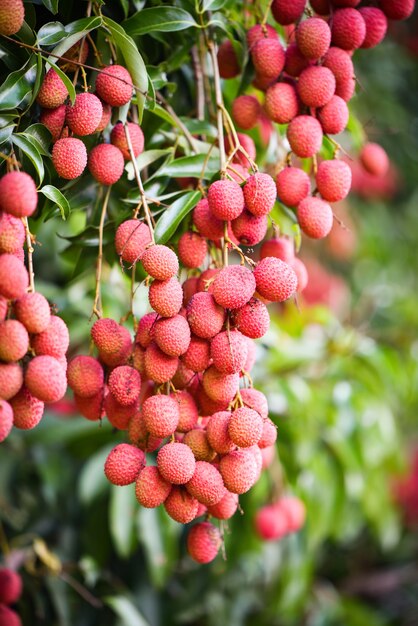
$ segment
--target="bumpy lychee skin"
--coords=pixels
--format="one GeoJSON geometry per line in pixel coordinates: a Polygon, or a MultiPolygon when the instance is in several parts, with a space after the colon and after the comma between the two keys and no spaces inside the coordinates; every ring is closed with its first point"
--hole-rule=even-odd
{"type": "Polygon", "coordinates": [[[186,319],[181,315],[178,314],[170,318],[161,319],[155,323],[154,335],[155,341],[160,349],[167,354],[171,356],[179,356],[185,353],[189,347],[191,335],[189,325],[186,319]]]}
{"type": "Polygon", "coordinates": [[[149,302],[152,308],[162,317],[171,317],[179,313],[182,306],[183,296],[182,287],[177,278],[173,277],[165,281],[160,281],[154,280],[149,289],[149,302]]]}
{"type": "Polygon", "coordinates": [[[231,415],[230,411],[220,411],[213,414],[207,423],[206,430],[209,443],[214,450],[219,454],[228,454],[235,446],[234,442],[229,437],[228,426],[231,415]]]}
{"type": "Polygon", "coordinates": [[[110,392],[119,403],[124,406],[129,406],[135,403],[139,396],[141,387],[141,377],[138,371],[131,367],[126,365],[117,367],[111,372],[108,383],[110,392]]]}
{"type": "Polygon", "coordinates": [[[144,348],[148,347],[153,340],[155,327],[155,324],[158,318],[158,313],[152,312],[144,315],[139,322],[136,334],[135,341],[141,345],[144,348]]]}
{"type": "Polygon", "coordinates": [[[344,50],[333,45],[328,51],[323,60],[323,66],[329,68],[333,73],[336,79],[337,87],[341,84],[354,77],[354,69],[353,62],[349,54],[344,50]]]}
{"type": "Polygon", "coordinates": [[[20,360],[26,355],[29,345],[29,336],[25,327],[20,321],[9,319],[0,323],[0,360],[7,362],[11,362],[20,360]]]}
{"type": "Polygon", "coordinates": [[[115,145],[103,143],[94,147],[90,152],[88,158],[88,167],[90,172],[99,183],[106,185],[112,185],[118,181],[122,175],[124,170],[124,158],[122,153],[115,145]]]}
{"type": "Polygon", "coordinates": [[[207,254],[207,245],[206,240],[197,233],[189,231],[181,236],[178,243],[178,253],[181,263],[188,268],[199,268],[203,263],[207,254]]]}
{"type": "Polygon", "coordinates": [[[380,9],[373,7],[363,7],[359,9],[359,11],[365,21],[366,27],[366,36],[360,48],[372,48],[378,45],[384,38],[386,34],[388,25],[387,19],[384,13],[380,9]]]}
{"type": "Polygon", "coordinates": [[[225,312],[223,308],[216,303],[212,293],[200,292],[194,295],[187,306],[187,319],[193,333],[199,337],[205,339],[210,339],[220,332],[223,326],[225,318],[225,312]]]}
{"type": "Polygon", "coordinates": [[[312,66],[305,69],[300,75],[298,83],[298,93],[302,101],[306,106],[314,108],[322,107],[330,101],[335,92],[336,84],[335,78],[331,70],[325,67],[319,66],[312,66]]]}
{"type": "Polygon", "coordinates": [[[213,460],[216,455],[216,453],[211,447],[208,441],[206,431],[199,427],[187,431],[182,441],[182,442],[189,446],[195,457],[196,461],[205,461],[209,462],[213,460]]]}
{"type": "Polygon", "coordinates": [[[24,325],[29,333],[34,334],[40,333],[46,330],[51,320],[50,307],[48,302],[44,296],[38,292],[32,292],[24,295],[14,303],[14,310],[16,318],[24,325]]]}
{"type": "Polygon", "coordinates": [[[123,336],[121,330],[121,326],[111,318],[101,318],[94,323],[91,329],[91,336],[97,348],[101,351],[111,354],[119,351],[123,344],[123,336]]]}
{"type": "Polygon", "coordinates": [[[56,402],[64,397],[67,386],[66,373],[60,363],[54,357],[47,355],[37,356],[30,361],[27,367],[25,375],[25,383],[30,393],[43,402],[56,402]]]}
{"type": "Polygon", "coordinates": [[[278,34],[275,28],[269,24],[262,26],[260,24],[256,24],[249,29],[246,34],[247,44],[250,51],[254,45],[260,40],[267,38],[278,39],[278,34]]]}
{"type": "Polygon", "coordinates": [[[25,230],[21,220],[7,213],[0,213],[0,253],[5,253],[14,254],[17,252],[23,247],[25,239],[25,230]]]}
{"type": "Polygon", "coordinates": [[[294,271],[289,264],[274,257],[266,257],[257,264],[254,272],[257,288],[257,292],[264,298],[270,301],[278,302],[282,302],[290,298],[295,293],[297,285],[297,279],[294,271]]]}
{"type": "Polygon", "coordinates": [[[126,364],[132,352],[132,340],[128,329],[120,325],[119,324],[116,330],[118,340],[120,341],[120,348],[114,352],[109,352],[99,349],[99,360],[106,365],[111,368],[126,364]]]}
{"type": "Polygon", "coordinates": [[[225,494],[221,500],[216,504],[208,507],[208,513],[212,516],[218,519],[225,520],[230,519],[235,513],[238,507],[238,495],[230,492],[226,490],[225,494]]]}
{"type": "Polygon", "coordinates": [[[196,276],[192,276],[185,280],[182,285],[183,293],[183,306],[186,307],[190,301],[193,296],[199,291],[198,284],[200,279],[196,276]]]}
{"type": "Polygon", "coordinates": [[[253,246],[261,242],[264,238],[266,234],[268,226],[268,222],[267,215],[263,215],[257,216],[246,210],[244,210],[239,217],[231,222],[232,231],[239,243],[246,246],[253,246]]]}
{"type": "Polygon", "coordinates": [[[3,0],[0,9],[0,34],[9,36],[15,34],[19,31],[23,24],[25,12],[23,2],[22,0],[3,0]]]}
{"type": "Polygon", "coordinates": [[[186,367],[194,372],[202,372],[209,366],[210,356],[210,345],[208,341],[199,337],[192,336],[187,350],[183,355],[182,360],[186,367]]]}
{"type": "Polygon", "coordinates": [[[175,442],[164,445],[159,451],[157,457],[157,466],[163,478],[172,484],[186,484],[192,477],[195,470],[196,462],[193,453],[189,447],[182,443],[175,442]]]}
{"type": "Polygon", "coordinates": [[[167,382],[173,378],[177,370],[178,364],[178,358],[166,354],[161,350],[158,347],[153,341],[146,350],[144,359],[145,373],[146,376],[153,381],[160,384],[166,382],[167,382]]]}
{"type": "Polygon", "coordinates": [[[32,341],[32,347],[37,355],[50,355],[58,358],[66,354],[69,346],[69,334],[68,329],[64,321],[60,317],[52,315],[50,318],[49,324],[45,330],[35,336],[32,341]]]}
{"type": "Polygon", "coordinates": [[[217,219],[213,214],[211,210],[207,199],[203,198],[198,203],[193,211],[193,223],[202,236],[208,239],[217,240],[223,237],[223,222],[221,219],[217,219]]]}
{"type": "Polygon", "coordinates": [[[308,271],[305,265],[301,259],[295,257],[291,262],[291,265],[295,272],[296,273],[298,285],[297,286],[297,290],[300,294],[306,287],[308,283],[309,279],[308,271]]]}
{"type": "Polygon", "coordinates": [[[216,302],[225,309],[234,309],[239,308],[248,302],[253,295],[255,290],[255,279],[252,272],[247,267],[235,265],[223,268],[215,277],[213,285],[213,295],[216,302]]]}
{"type": "Polygon", "coordinates": [[[142,410],[136,410],[136,411],[129,420],[128,427],[128,436],[130,443],[138,447],[145,452],[152,452],[159,448],[163,441],[163,439],[158,437],[152,436],[147,430],[143,417],[142,410]]]}
{"type": "Polygon", "coordinates": [[[26,291],[29,282],[27,270],[21,261],[15,256],[11,254],[0,254],[0,296],[4,297],[7,300],[16,299],[22,297],[26,291]]]}
{"type": "Polygon", "coordinates": [[[13,426],[13,411],[11,405],[7,401],[0,398],[0,443],[4,441],[7,438],[11,431],[13,426]]]}
{"type": "Polygon", "coordinates": [[[177,427],[177,431],[183,433],[187,432],[193,428],[196,424],[198,419],[198,411],[196,403],[192,395],[187,390],[178,391],[170,396],[177,402],[179,411],[179,419],[177,427]]]}
{"type": "Polygon", "coordinates": [[[239,408],[232,412],[228,427],[228,432],[231,439],[235,444],[242,448],[246,448],[258,443],[261,437],[263,429],[263,420],[257,411],[244,406],[239,408]]]}
{"type": "Polygon", "coordinates": [[[254,339],[263,337],[269,329],[270,317],[266,305],[256,298],[252,298],[249,302],[242,307],[234,311],[234,322],[238,330],[247,337],[254,339]]]}
{"type": "Polygon", "coordinates": [[[84,136],[89,135],[95,132],[102,118],[103,111],[103,107],[99,98],[93,94],[87,92],[78,94],[73,105],[67,105],[66,116],[66,122],[72,132],[80,136],[84,136]]]}
{"type": "Polygon", "coordinates": [[[144,452],[136,447],[126,443],[122,443],[113,448],[107,458],[104,467],[104,471],[107,478],[112,484],[120,486],[125,486],[135,482],[141,470],[145,464],[145,457],[144,452]]]}
{"type": "Polygon", "coordinates": [[[23,386],[20,390],[10,401],[13,412],[13,423],[15,427],[24,430],[30,430],[38,425],[44,413],[44,402],[34,396],[27,387],[23,386]]]}
{"type": "Polygon", "coordinates": [[[172,485],[161,476],[156,466],[149,466],[143,468],[140,472],[136,480],[135,493],[137,499],[140,504],[146,508],[155,508],[163,504],[172,489],[172,485]]]}
{"type": "Polygon", "coordinates": [[[214,366],[210,366],[205,372],[203,376],[203,387],[207,395],[214,401],[228,404],[228,403],[232,401],[236,394],[239,384],[239,375],[235,373],[233,374],[225,374],[217,370],[214,366]]]}
{"type": "Polygon", "coordinates": [[[346,80],[339,83],[337,83],[335,94],[336,95],[342,98],[345,102],[349,102],[355,93],[356,87],[356,82],[355,78],[347,78],[346,80]]]}
{"type": "Polygon", "coordinates": [[[243,188],[245,203],[247,209],[256,216],[260,216],[267,215],[273,207],[276,199],[276,190],[273,178],[269,175],[264,173],[256,173],[248,178],[243,188]]]}
{"type": "Polygon", "coordinates": [[[222,477],[220,473],[215,466],[205,461],[197,461],[196,464],[194,473],[191,479],[186,485],[187,491],[201,503],[207,506],[210,506],[216,504],[221,500],[225,493],[225,488],[222,477]]]}
{"type": "Polygon", "coordinates": [[[15,363],[0,363],[0,399],[8,400],[17,394],[23,383],[23,371],[19,364],[15,363]]]}
{"type": "Polygon", "coordinates": [[[192,521],[197,515],[199,504],[197,500],[191,495],[187,491],[184,487],[180,486],[172,488],[164,503],[164,507],[169,516],[176,521],[183,524],[186,524],[192,521]]]}
{"type": "Polygon", "coordinates": [[[302,158],[306,158],[314,156],[321,148],[323,136],[321,125],[315,118],[305,115],[299,115],[292,120],[289,125],[287,131],[287,137],[293,152],[298,156],[302,158]]]}
{"type": "Polygon", "coordinates": [[[163,438],[171,435],[176,430],[180,416],[178,403],[173,397],[160,394],[148,398],[143,404],[142,409],[144,422],[148,430],[152,435],[163,438]]]}
{"type": "Polygon", "coordinates": [[[349,111],[346,103],[343,98],[335,94],[328,103],[317,111],[317,116],[319,121],[320,121],[324,134],[339,134],[346,128],[349,117],[349,111]]]}
{"type": "Polygon", "coordinates": [[[197,287],[197,291],[207,292],[212,293],[213,289],[212,284],[213,286],[213,280],[219,270],[216,268],[210,268],[203,271],[200,275],[198,281],[197,287]]]}
{"type": "Polygon", "coordinates": [[[208,191],[208,200],[209,206],[214,216],[221,220],[230,220],[234,219],[240,215],[244,208],[244,197],[243,192],[239,184],[234,181],[226,180],[218,180],[211,184],[208,191]]]}
{"type": "Polygon", "coordinates": [[[290,263],[294,256],[294,244],[292,239],[285,237],[275,237],[265,241],[261,247],[260,252],[260,260],[269,256],[278,258],[285,262],[290,263]]]}
{"type": "Polygon", "coordinates": [[[67,370],[67,379],[69,387],[80,397],[87,398],[94,396],[99,393],[104,384],[104,372],[100,363],[93,357],[85,355],[80,355],[75,357],[69,362],[67,370]]]}
{"type": "Polygon", "coordinates": [[[2,604],[11,605],[17,602],[21,595],[22,591],[22,581],[20,576],[15,571],[5,567],[1,567],[0,570],[0,603],[2,604]]]}
{"type": "Polygon", "coordinates": [[[53,142],[57,141],[60,137],[64,126],[67,108],[65,104],[64,104],[54,109],[42,109],[40,116],[40,122],[46,126],[51,133],[53,142]]]}
{"type": "Polygon", "coordinates": [[[364,18],[358,10],[353,8],[342,8],[335,11],[333,15],[331,30],[332,36],[332,44],[345,50],[355,50],[361,46],[366,36],[366,24],[364,18]]]}
{"type": "Polygon", "coordinates": [[[146,248],[151,242],[151,236],[149,228],[146,224],[138,220],[131,219],[125,221],[120,224],[116,231],[115,238],[115,246],[117,254],[127,263],[133,264],[141,260],[146,248]]]}
{"type": "Polygon", "coordinates": [[[323,199],[329,202],[337,202],[347,197],[351,187],[352,176],[350,167],[346,162],[339,160],[330,160],[326,161],[322,161],[319,165],[316,177],[317,188],[323,199]]]}
{"type": "Polygon", "coordinates": [[[258,41],[251,50],[251,54],[254,67],[258,74],[264,77],[274,79],[279,76],[283,69],[285,61],[285,52],[279,40],[271,38],[265,38],[258,41]]]}
{"type": "Polygon", "coordinates": [[[104,400],[104,407],[105,413],[111,425],[119,430],[125,430],[129,427],[129,422],[138,410],[139,406],[139,400],[130,405],[122,405],[116,400],[112,393],[107,393],[107,394],[104,400]]]}
{"type": "Polygon", "coordinates": [[[326,21],[320,18],[316,18],[314,17],[301,22],[296,30],[296,42],[301,53],[309,60],[315,60],[319,59],[325,55],[330,46],[331,38],[331,31],[326,21]]]}
{"type": "Polygon", "coordinates": [[[388,19],[395,20],[402,20],[406,19],[411,16],[415,6],[415,0],[381,0],[379,4],[381,9],[384,13],[388,19]]]}
{"type": "Polygon", "coordinates": [[[229,403],[229,399],[214,400],[210,398],[204,389],[203,384],[198,381],[194,393],[199,407],[199,411],[201,415],[207,418],[217,412],[226,410],[229,403]]]}
{"type": "Polygon", "coordinates": [[[0,210],[10,214],[17,218],[31,216],[36,210],[38,199],[36,187],[34,180],[30,175],[24,172],[13,171],[8,173],[1,177],[0,182],[0,210]]]}
{"type": "Polygon", "coordinates": [[[299,113],[299,103],[296,91],[292,84],[284,83],[276,83],[267,89],[265,103],[265,111],[270,120],[280,124],[287,124],[299,113]]]}
{"type": "Polygon", "coordinates": [[[226,79],[233,78],[240,74],[240,65],[237,58],[232,42],[228,40],[224,40],[219,47],[217,57],[219,67],[220,77],[226,79]]]}
{"type": "Polygon", "coordinates": [[[63,104],[68,96],[68,92],[67,88],[62,80],[53,68],[50,68],[46,74],[39,90],[36,100],[41,107],[50,109],[54,109],[63,104]]]}
{"type": "Polygon", "coordinates": [[[277,191],[279,199],[281,202],[290,207],[297,206],[310,192],[310,179],[307,173],[301,169],[296,167],[287,167],[278,173],[276,180],[277,191]]]}
{"type": "Polygon", "coordinates": [[[263,422],[262,434],[258,442],[259,449],[263,449],[272,446],[276,442],[277,436],[277,429],[275,425],[270,418],[266,418],[263,422]]]}
{"type": "Polygon", "coordinates": [[[96,421],[104,418],[105,414],[104,403],[105,394],[104,393],[104,387],[98,393],[93,396],[86,398],[74,394],[74,398],[77,409],[82,416],[91,421],[96,421]]]}
{"type": "Polygon", "coordinates": [[[319,198],[313,197],[308,197],[299,204],[297,211],[297,215],[300,226],[303,232],[308,236],[315,239],[325,238],[329,233],[332,227],[333,219],[333,213],[331,208],[327,202],[319,198]]]}
{"type": "Polygon", "coordinates": [[[149,247],[144,252],[141,257],[142,264],[145,270],[149,275],[158,280],[167,280],[177,274],[179,267],[177,256],[174,251],[164,245],[157,244],[149,247]]]}
{"type": "Polygon", "coordinates": [[[211,348],[210,352],[213,364],[219,372],[226,374],[233,374],[241,371],[245,364],[248,352],[248,347],[246,339],[242,333],[234,329],[224,331],[215,336],[211,342],[211,348]]]}
{"type": "Polygon", "coordinates": [[[237,125],[246,130],[253,128],[257,123],[261,109],[259,101],[254,96],[248,95],[240,95],[232,102],[232,116],[237,125]]]}
{"type": "Polygon", "coordinates": [[[273,0],[271,7],[272,14],[276,22],[282,25],[290,25],[297,21],[302,15],[306,4],[305,0],[294,0],[292,3],[287,0],[273,0]]]}
{"type": "Polygon", "coordinates": [[[308,66],[309,60],[301,53],[297,44],[295,43],[290,43],[286,50],[286,58],[285,62],[284,71],[289,75],[293,77],[298,77],[303,70],[308,66]]]}
{"type": "Polygon", "coordinates": [[[190,529],[187,538],[187,550],[192,559],[201,564],[205,564],[209,563],[215,559],[222,544],[222,538],[219,529],[209,522],[199,522],[190,529]]]}
{"type": "Polygon", "coordinates": [[[282,510],[276,505],[268,505],[261,508],[257,513],[255,519],[255,528],[256,532],[261,539],[269,541],[273,540],[277,540],[284,536],[288,531],[288,525],[287,518],[282,510]]]}
{"type": "Polygon", "coordinates": [[[100,98],[112,106],[117,107],[122,106],[130,101],[133,87],[132,83],[132,79],[127,69],[119,65],[106,66],[98,75],[95,88],[97,93],[100,98]]]}
{"type": "MultiPolygon", "coordinates": [[[[110,139],[112,144],[118,148],[122,153],[125,160],[131,160],[131,157],[128,144],[126,137],[124,125],[120,122],[118,122],[111,131],[110,139]]],[[[142,152],[144,148],[144,136],[141,128],[137,123],[128,122],[127,125],[133,151],[135,157],[139,156],[142,152]]]]}
{"type": "Polygon", "coordinates": [[[248,491],[253,485],[257,477],[257,467],[254,455],[250,449],[241,449],[239,450],[234,450],[221,458],[220,465],[220,471],[225,485],[228,491],[237,494],[242,494],[248,491]]]}
{"type": "Polygon", "coordinates": [[[370,142],[364,145],[360,153],[360,160],[366,171],[375,176],[384,176],[387,172],[389,168],[389,159],[386,152],[379,144],[370,142]]]}
{"type": "Polygon", "coordinates": [[[73,180],[82,174],[87,164],[87,151],[83,142],[79,139],[70,137],[66,137],[55,142],[52,151],[52,163],[59,176],[68,180],[73,180]]]}
{"type": "Polygon", "coordinates": [[[101,101],[102,107],[103,110],[101,119],[96,129],[96,132],[101,132],[107,127],[110,122],[112,114],[112,110],[111,106],[103,101],[101,101]]]}

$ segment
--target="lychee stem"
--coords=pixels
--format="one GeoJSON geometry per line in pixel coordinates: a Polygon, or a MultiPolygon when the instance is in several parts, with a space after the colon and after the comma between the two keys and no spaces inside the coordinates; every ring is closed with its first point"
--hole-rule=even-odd
{"type": "Polygon", "coordinates": [[[32,245],[32,235],[29,229],[28,221],[27,217],[23,217],[25,218],[21,218],[25,229],[26,239],[28,258],[28,263],[29,285],[29,292],[35,292],[34,274],[33,261],[33,255],[34,249],[32,245]]]}
{"type": "Polygon", "coordinates": [[[103,237],[104,223],[111,190],[112,186],[109,186],[104,199],[99,226],[99,248],[96,265],[96,280],[95,297],[93,306],[92,315],[96,315],[99,320],[102,316],[101,291],[102,260],[103,262],[103,237]]]}
{"type": "Polygon", "coordinates": [[[265,34],[266,36],[267,30],[265,27],[265,25],[268,19],[272,3],[273,3],[273,0],[269,0],[261,22],[260,24],[263,28],[264,36],[265,34]]]}

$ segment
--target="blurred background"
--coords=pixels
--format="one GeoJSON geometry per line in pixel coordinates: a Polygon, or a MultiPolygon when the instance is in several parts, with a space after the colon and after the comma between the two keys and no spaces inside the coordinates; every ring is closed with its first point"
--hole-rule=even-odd
{"type": "MultiPolygon", "coordinates": [[[[299,301],[271,311],[272,329],[259,343],[253,383],[268,396],[271,416],[278,428],[278,459],[251,492],[240,498],[243,515],[236,514],[226,530],[226,558],[219,557],[207,567],[194,564],[186,554],[182,526],[170,519],[163,510],[139,509],[132,489],[109,486],[103,474],[103,459],[124,434],[114,434],[110,425],[88,422],[77,415],[70,396],[50,411],[34,431],[12,433],[0,449],[0,547],[4,564],[21,565],[25,591],[17,607],[25,624],[156,626],[175,624],[206,626],[255,624],[259,626],[418,626],[418,257],[418,19],[416,13],[408,22],[391,25],[390,35],[377,49],[357,52],[357,96],[352,102],[351,139],[347,147],[353,172],[353,189],[348,200],[334,210],[346,227],[335,224],[332,235],[323,243],[303,247],[302,256],[309,269],[310,283],[299,301]],[[263,541],[254,532],[254,515],[279,492],[299,495],[307,507],[306,524],[300,532],[271,543],[263,541]],[[365,135],[385,148],[391,160],[390,174],[381,180],[366,174],[355,158],[365,135]]],[[[80,216],[77,212],[65,223],[55,219],[36,225],[43,245],[36,250],[37,285],[55,303],[69,326],[75,354],[87,346],[93,284],[65,238],[79,231],[80,216]]],[[[104,298],[107,314],[118,318],[126,309],[126,286],[117,267],[107,270],[104,298]]]]}

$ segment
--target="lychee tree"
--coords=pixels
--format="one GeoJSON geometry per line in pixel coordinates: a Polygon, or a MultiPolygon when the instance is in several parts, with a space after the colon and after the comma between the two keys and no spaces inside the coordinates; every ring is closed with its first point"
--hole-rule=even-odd
{"type": "MultiPolygon", "coordinates": [[[[350,100],[356,95],[356,50],[374,48],[384,39],[389,21],[410,17],[415,3],[383,0],[373,7],[352,1],[245,3],[209,1],[170,5],[88,2],[81,5],[44,0],[42,5],[9,0],[0,6],[0,27],[4,72],[0,101],[3,175],[0,181],[0,349],[1,435],[10,464],[14,463],[12,426],[31,431],[24,442],[60,442],[67,455],[78,438],[86,444],[73,469],[88,458],[79,480],[79,495],[94,519],[100,493],[110,497],[110,532],[91,553],[76,550],[77,575],[47,547],[43,533],[16,555],[15,567],[25,563],[28,574],[54,574],[98,610],[104,603],[129,624],[142,619],[112,579],[100,571],[112,543],[118,558],[131,557],[141,544],[151,581],[160,588],[174,575],[179,553],[185,560],[184,589],[195,575],[179,541],[182,530],[189,555],[201,565],[215,560],[214,571],[223,572],[226,584],[240,566],[243,545],[254,546],[250,578],[257,590],[260,540],[282,540],[267,549],[281,558],[289,574],[283,577],[279,620],[297,620],[311,584],[313,558],[302,560],[303,552],[317,549],[325,538],[343,541],[359,532],[365,516],[382,544],[393,545],[398,528],[382,473],[369,466],[363,502],[354,488],[340,492],[347,474],[359,475],[360,463],[337,423],[352,409],[360,419],[351,435],[360,447],[368,440],[366,415],[372,403],[373,381],[362,381],[362,362],[375,366],[362,335],[337,324],[335,317],[303,312],[310,271],[298,253],[306,247],[314,257],[318,248],[306,242],[346,228],[336,205],[350,193],[353,174],[350,151],[368,176],[383,180],[389,173],[389,158],[381,146],[367,138],[350,100]],[[61,411],[68,382],[70,410],[89,421],[71,420],[57,428],[41,419],[47,404],[53,413],[61,411]],[[362,386],[351,409],[344,391],[344,376],[358,376],[362,386]],[[286,399],[291,420],[280,425],[277,389],[286,399]],[[318,346],[304,331],[320,320],[325,327],[318,346]],[[104,589],[91,595],[88,569],[104,589]],[[292,599],[284,600],[295,576],[300,583],[292,599]],[[305,506],[309,514],[305,535],[293,536],[305,524],[305,506]],[[312,380],[312,395],[296,392],[312,380]],[[371,489],[379,494],[373,504],[365,498],[371,489]],[[315,367],[327,371],[329,379],[323,382],[315,367]],[[386,509],[385,524],[378,518],[379,507],[386,509]],[[322,478],[328,479],[326,496],[322,492],[322,478]],[[45,236],[53,250],[41,248],[45,236]],[[353,515],[361,499],[361,515],[353,515]]],[[[390,466],[396,456],[396,438],[382,435],[381,457],[390,466]]],[[[274,598],[259,618],[270,624],[276,607],[274,598]]],[[[44,607],[49,612],[61,593],[55,587],[44,607]]],[[[21,608],[24,621],[30,614],[30,602],[21,608]]],[[[387,428],[393,429],[393,415],[386,410],[387,428]]],[[[270,572],[277,577],[278,557],[270,572]]]]}

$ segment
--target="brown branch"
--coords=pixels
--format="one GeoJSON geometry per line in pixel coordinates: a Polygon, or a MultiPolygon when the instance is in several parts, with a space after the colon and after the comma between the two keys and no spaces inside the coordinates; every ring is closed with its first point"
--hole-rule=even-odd
{"type": "Polygon", "coordinates": [[[109,186],[104,199],[101,214],[99,226],[99,248],[96,265],[96,280],[95,297],[93,307],[92,316],[96,315],[99,320],[102,316],[101,291],[101,277],[102,273],[103,251],[103,237],[104,223],[111,190],[111,186],[109,186]]]}

